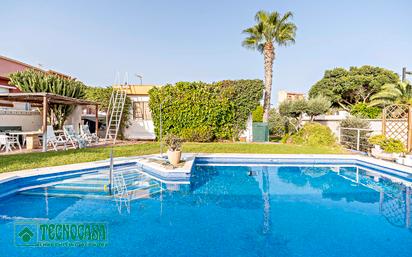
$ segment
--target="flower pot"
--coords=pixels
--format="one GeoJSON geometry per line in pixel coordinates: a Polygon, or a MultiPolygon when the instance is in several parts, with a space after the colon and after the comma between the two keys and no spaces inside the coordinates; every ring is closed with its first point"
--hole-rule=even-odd
{"type": "Polygon", "coordinates": [[[173,166],[177,166],[179,164],[181,157],[181,151],[171,151],[169,149],[167,153],[168,157],[169,163],[173,165],[173,166]]]}

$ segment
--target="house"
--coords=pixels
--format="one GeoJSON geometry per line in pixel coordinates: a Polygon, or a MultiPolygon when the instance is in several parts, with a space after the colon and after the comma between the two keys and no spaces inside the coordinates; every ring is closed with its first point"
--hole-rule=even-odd
{"type": "Polygon", "coordinates": [[[279,91],[278,92],[278,104],[282,103],[282,102],[287,100],[290,101],[298,100],[306,98],[304,97],[306,96],[302,93],[290,92],[284,91],[286,90],[281,90],[279,91]]]}
{"type": "Polygon", "coordinates": [[[127,139],[144,140],[151,140],[155,139],[154,127],[152,119],[151,112],[149,106],[149,95],[148,93],[151,88],[155,87],[155,85],[129,85],[126,90],[127,96],[131,99],[132,103],[130,113],[130,125],[125,129],[124,134],[127,139]]]}
{"type": "MultiPolygon", "coordinates": [[[[0,131],[11,130],[18,130],[29,131],[38,130],[41,126],[42,122],[40,113],[37,109],[31,108],[30,104],[12,102],[0,101],[0,131]]],[[[10,80],[9,78],[10,74],[19,71],[23,71],[29,69],[33,69],[42,72],[70,78],[70,76],[51,70],[44,70],[35,66],[0,55],[0,93],[16,93],[21,92],[17,87],[8,84],[10,80]]]]}

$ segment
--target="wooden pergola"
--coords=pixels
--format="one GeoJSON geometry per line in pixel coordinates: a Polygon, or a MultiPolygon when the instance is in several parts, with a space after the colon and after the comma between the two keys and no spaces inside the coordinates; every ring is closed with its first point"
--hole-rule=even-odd
{"type": "MultiPolygon", "coordinates": [[[[39,107],[43,109],[42,116],[42,129],[43,139],[47,138],[47,117],[48,109],[51,104],[76,105],[82,105],[84,106],[88,105],[95,106],[96,110],[95,118],[96,126],[96,135],[98,132],[98,108],[99,104],[97,102],[80,99],[73,98],[50,93],[0,93],[0,101],[15,102],[21,102],[30,103],[34,107],[39,107]]],[[[47,144],[43,143],[43,151],[47,151],[47,144]]]]}

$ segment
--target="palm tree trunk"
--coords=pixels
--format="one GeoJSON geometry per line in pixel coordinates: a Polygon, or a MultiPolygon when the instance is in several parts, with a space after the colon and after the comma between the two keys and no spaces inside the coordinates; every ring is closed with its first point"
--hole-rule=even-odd
{"type": "Polygon", "coordinates": [[[273,68],[273,64],[275,56],[274,49],[272,42],[267,42],[269,43],[266,43],[263,50],[264,60],[265,77],[264,86],[263,107],[264,111],[263,118],[263,122],[268,122],[269,118],[270,105],[271,95],[272,84],[273,68]]]}

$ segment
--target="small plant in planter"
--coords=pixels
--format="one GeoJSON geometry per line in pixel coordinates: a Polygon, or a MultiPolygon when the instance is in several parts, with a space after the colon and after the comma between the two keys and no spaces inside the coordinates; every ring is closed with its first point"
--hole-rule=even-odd
{"type": "Polygon", "coordinates": [[[168,156],[169,163],[175,167],[178,165],[181,159],[181,152],[182,142],[183,140],[179,137],[173,134],[168,134],[165,138],[165,143],[168,148],[167,154],[168,156]]]}

